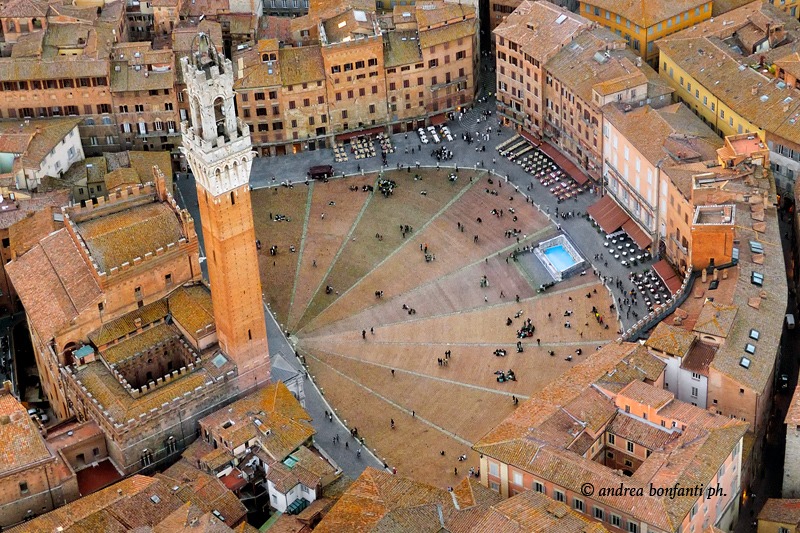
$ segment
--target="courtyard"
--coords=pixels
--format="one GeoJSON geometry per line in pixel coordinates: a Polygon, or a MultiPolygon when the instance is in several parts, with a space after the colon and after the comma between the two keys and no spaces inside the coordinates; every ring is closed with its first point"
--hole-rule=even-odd
{"type": "Polygon", "coordinates": [[[340,453],[356,454],[361,437],[378,458],[400,473],[444,487],[453,485],[478,462],[470,446],[516,408],[514,398],[522,401],[604,344],[618,337],[619,323],[610,308],[614,298],[591,268],[545,289],[553,280],[528,248],[562,233],[556,225],[513,185],[484,170],[415,167],[384,171],[383,177],[397,185],[387,198],[379,193],[377,172],[345,178],[253,190],[254,219],[261,246],[259,259],[266,302],[336,414],[351,431],[357,428],[359,439],[340,433],[339,443],[319,442],[324,447],[338,446],[340,453]],[[506,377],[510,368],[516,380],[498,381],[500,371],[506,377]],[[524,326],[533,333],[519,338],[524,326]]]}

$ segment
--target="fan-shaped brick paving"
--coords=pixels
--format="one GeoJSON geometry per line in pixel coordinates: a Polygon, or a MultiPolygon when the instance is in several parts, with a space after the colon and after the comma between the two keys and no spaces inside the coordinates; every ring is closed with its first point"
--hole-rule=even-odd
{"type": "Polygon", "coordinates": [[[265,298],[285,329],[290,332],[315,381],[350,428],[355,427],[378,456],[404,474],[445,487],[455,482],[454,467],[463,472],[478,462],[469,447],[515,408],[511,396],[526,398],[601,345],[615,338],[618,326],[608,307],[612,302],[606,290],[592,274],[572,277],[541,293],[536,288],[544,281],[509,257],[514,248],[535,245],[559,232],[550,222],[510,186],[490,182],[486,173],[461,171],[455,183],[448,180],[449,170],[386,171],[385,177],[397,182],[394,194],[387,199],[378,193],[361,191],[364,184],[376,184],[376,174],[302,186],[262,190],[253,194],[257,236],[262,241],[261,261],[265,298]],[[516,332],[529,318],[536,329],[533,337],[518,340],[516,332]],[[513,369],[518,381],[497,383],[495,371],[513,369]],[[291,221],[269,221],[269,213],[288,214],[291,221]],[[606,324],[597,323],[591,308],[602,314],[606,324]],[[452,353],[447,365],[439,364],[447,349],[452,353]],[[278,256],[268,254],[271,244],[279,245],[278,256]],[[414,231],[404,236],[399,226],[412,226],[414,231]],[[505,358],[493,355],[499,347],[507,351],[505,358]],[[421,247],[436,257],[428,262],[421,247]],[[468,462],[457,461],[460,454],[468,454],[468,462]],[[517,341],[523,342],[523,353],[517,353],[517,341]],[[490,286],[480,286],[485,275],[490,286]]]}

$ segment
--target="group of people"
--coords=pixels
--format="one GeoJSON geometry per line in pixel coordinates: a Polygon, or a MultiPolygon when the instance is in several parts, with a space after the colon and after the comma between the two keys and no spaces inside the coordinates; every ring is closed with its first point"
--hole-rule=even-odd
{"type": "Polygon", "coordinates": [[[431,151],[431,157],[437,160],[437,162],[446,161],[453,159],[454,155],[452,151],[443,146],[435,149],[431,151]]]}

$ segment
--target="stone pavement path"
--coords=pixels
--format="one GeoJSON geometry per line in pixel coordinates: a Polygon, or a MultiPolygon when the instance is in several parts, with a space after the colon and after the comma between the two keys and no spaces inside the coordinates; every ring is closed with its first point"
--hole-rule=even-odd
{"type": "MultiPolygon", "coordinates": [[[[358,447],[349,435],[349,431],[311,379],[305,379],[305,408],[313,418],[312,423],[316,431],[314,438],[315,444],[326,452],[348,476],[354,479],[368,466],[382,469],[382,464],[373,453],[365,449],[359,458],[356,452],[358,447]],[[334,413],[333,422],[326,420],[325,411],[334,413]],[[333,438],[338,435],[340,440],[340,444],[333,444],[333,438]],[[349,439],[349,447],[346,448],[344,442],[349,439]]],[[[270,354],[282,353],[295,370],[302,373],[304,370],[300,362],[293,355],[294,351],[287,340],[271,313],[266,309],[267,330],[270,354]]]]}

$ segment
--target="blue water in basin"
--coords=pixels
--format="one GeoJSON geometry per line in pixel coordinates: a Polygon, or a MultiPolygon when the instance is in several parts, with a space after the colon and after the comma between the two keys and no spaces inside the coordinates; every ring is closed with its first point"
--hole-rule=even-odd
{"type": "Polygon", "coordinates": [[[562,245],[557,245],[544,250],[544,253],[548,259],[559,271],[563,272],[577,263],[562,245]]]}

